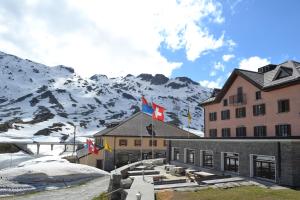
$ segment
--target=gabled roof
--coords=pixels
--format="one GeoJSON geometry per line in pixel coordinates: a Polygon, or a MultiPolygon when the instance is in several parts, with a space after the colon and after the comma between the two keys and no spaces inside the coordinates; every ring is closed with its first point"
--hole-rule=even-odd
{"type": "Polygon", "coordinates": [[[146,128],[149,124],[154,124],[154,127],[155,137],[172,138],[199,138],[199,136],[179,128],[175,126],[165,122],[157,121],[152,121],[152,116],[149,115],[141,112],[137,112],[139,113],[135,114],[118,125],[114,127],[110,128],[107,128],[99,132],[98,132],[94,135],[95,137],[106,136],[118,136],[123,137],[121,136],[127,137],[127,136],[131,137],[136,136],[140,137],[141,135],[144,137],[151,137],[146,128]]]}
{"type": "Polygon", "coordinates": [[[225,83],[223,87],[216,97],[210,98],[200,103],[202,106],[215,103],[219,103],[224,96],[227,92],[232,84],[238,76],[240,76],[261,90],[268,91],[288,86],[294,84],[300,83],[300,63],[293,61],[288,61],[281,64],[277,65],[275,69],[269,71],[264,73],[245,70],[239,69],[235,69],[225,83]],[[290,73],[291,75],[281,78],[277,78],[278,74],[282,71],[285,73],[290,73]]]}

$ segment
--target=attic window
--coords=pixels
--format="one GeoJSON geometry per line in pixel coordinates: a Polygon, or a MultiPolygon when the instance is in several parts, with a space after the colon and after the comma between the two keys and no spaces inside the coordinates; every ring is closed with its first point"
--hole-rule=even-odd
{"type": "Polygon", "coordinates": [[[293,72],[293,69],[285,67],[280,67],[280,68],[277,73],[274,79],[275,80],[276,80],[290,76],[292,76],[293,72]]]}

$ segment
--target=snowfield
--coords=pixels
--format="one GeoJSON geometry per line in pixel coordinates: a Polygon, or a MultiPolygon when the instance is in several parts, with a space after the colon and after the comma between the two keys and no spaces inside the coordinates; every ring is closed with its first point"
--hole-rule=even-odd
{"type": "Polygon", "coordinates": [[[0,78],[1,82],[0,87],[1,92],[0,97],[0,142],[18,142],[21,140],[34,141],[36,140],[64,142],[73,141],[75,129],[76,126],[76,137],[90,137],[97,132],[102,130],[108,123],[121,121],[140,111],[141,103],[141,96],[144,95],[150,103],[152,101],[166,108],[165,117],[165,121],[180,127],[191,127],[190,130],[203,130],[203,110],[198,104],[211,96],[212,90],[201,86],[199,83],[192,80],[187,77],[182,77],[168,78],[161,74],[152,75],[150,74],[142,74],[135,76],[129,74],[125,77],[109,78],[104,75],[95,75],[89,78],[81,78],[72,68],[63,66],[50,67],[28,60],[19,58],[15,56],[0,52],[0,78]],[[188,109],[192,117],[191,125],[188,125],[187,113],[188,109]]]}
{"type": "Polygon", "coordinates": [[[33,159],[23,162],[19,163],[18,166],[12,168],[8,168],[0,170],[0,196],[14,194],[23,193],[31,191],[38,191],[52,189],[56,189],[78,184],[90,180],[100,177],[104,177],[109,175],[109,173],[99,169],[85,165],[71,163],[66,160],[61,158],[58,156],[45,156],[39,158],[33,159]]]}

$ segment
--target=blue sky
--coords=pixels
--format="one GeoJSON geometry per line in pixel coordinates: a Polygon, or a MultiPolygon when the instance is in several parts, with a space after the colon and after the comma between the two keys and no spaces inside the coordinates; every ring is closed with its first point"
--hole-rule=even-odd
{"type": "MultiPolygon", "coordinates": [[[[290,59],[300,61],[300,11],[300,2],[293,0],[282,1],[260,0],[251,0],[247,1],[237,1],[233,9],[232,4],[233,1],[224,1],[222,4],[223,17],[225,18],[224,23],[215,25],[207,23],[207,26],[213,35],[221,35],[224,31],[226,36],[233,40],[236,44],[231,51],[225,48],[212,51],[193,62],[186,60],[183,51],[172,52],[166,48],[161,48],[161,53],[166,56],[169,60],[178,60],[183,61],[182,67],[173,71],[172,74],[173,77],[184,75],[190,77],[195,80],[207,80],[215,82],[219,78],[223,79],[217,85],[221,87],[228,75],[234,68],[239,68],[241,61],[255,56],[266,59],[272,63],[278,64],[290,59]],[[220,70],[216,70],[215,76],[208,76],[213,70],[213,66],[219,62],[224,65],[224,71],[220,70]],[[222,59],[223,54],[233,54],[235,57],[225,63],[222,59]]],[[[245,68],[252,70],[256,70],[258,66],[252,66],[250,61],[249,66],[245,68]]]]}
{"type": "Polygon", "coordinates": [[[294,0],[152,0],[115,0],[105,1],[91,0],[87,1],[77,0],[62,0],[58,1],[50,0],[2,0],[0,8],[0,51],[12,54],[51,66],[63,64],[74,68],[77,73],[84,77],[88,77],[94,74],[105,74],[111,77],[124,76],[128,74],[139,75],[140,73],[163,74],[169,77],[187,76],[207,87],[221,87],[234,68],[239,68],[256,71],[258,67],[271,63],[278,64],[287,60],[291,59],[300,61],[299,55],[300,49],[299,33],[300,17],[300,1],[294,0]]]}

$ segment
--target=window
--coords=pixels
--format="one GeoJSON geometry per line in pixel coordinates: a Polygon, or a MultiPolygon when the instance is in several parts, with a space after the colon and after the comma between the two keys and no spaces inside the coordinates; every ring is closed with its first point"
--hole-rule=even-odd
{"type": "Polygon", "coordinates": [[[236,108],[236,118],[241,118],[246,117],[246,107],[242,107],[240,108],[236,108]]]}
{"type": "Polygon", "coordinates": [[[236,130],[236,137],[246,137],[246,127],[237,127],[236,130]]]}
{"type": "Polygon", "coordinates": [[[120,139],[119,142],[119,146],[127,146],[127,140],[125,139],[120,139]]]}
{"type": "Polygon", "coordinates": [[[261,99],[261,91],[258,91],[255,93],[256,99],[257,100],[261,99]]]}
{"type": "Polygon", "coordinates": [[[289,112],[290,109],[289,104],[289,100],[279,100],[278,103],[278,112],[280,113],[285,112],[289,112]]]}
{"type": "Polygon", "coordinates": [[[217,137],[217,129],[210,129],[209,132],[209,137],[217,137]]]}
{"type": "Polygon", "coordinates": [[[254,136],[257,137],[266,137],[266,126],[255,126],[254,129],[254,136]]]}
{"type": "Polygon", "coordinates": [[[225,111],[221,111],[221,120],[226,120],[230,119],[230,110],[223,110],[225,111]]]}
{"type": "Polygon", "coordinates": [[[271,156],[253,156],[253,164],[254,176],[257,177],[268,179],[275,180],[275,168],[276,170],[275,163],[275,157],[271,156]]]}
{"type": "Polygon", "coordinates": [[[134,141],[135,146],[141,146],[141,141],[142,140],[138,139],[134,141]]]}
{"type": "Polygon", "coordinates": [[[153,144],[153,147],[154,146],[157,146],[157,140],[153,140],[153,141],[154,142],[152,143],[152,140],[149,140],[149,146],[152,146],[152,145],[153,144]]]}
{"type": "Polygon", "coordinates": [[[194,164],[195,160],[195,150],[187,149],[187,163],[194,164]]]}
{"type": "Polygon", "coordinates": [[[239,161],[238,154],[234,153],[224,153],[224,169],[227,171],[238,172],[239,165],[239,161]]]}
{"type": "Polygon", "coordinates": [[[225,99],[223,101],[223,106],[228,106],[228,101],[229,100],[225,99]]]}
{"type": "Polygon", "coordinates": [[[280,125],[276,125],[276,136],[281,137],[286,137],[291,136],[291,125],[289,124],[284,124],[280,125]]]}
{"type": "Polygon", "coordinates": [[[203,166],[206,167],[213,167],[213,152],[211,151],[203,151],[203,166]]]}
{"type": "Polygon", "coordinates": [[[230,137],[230,128],[222,128],[222,137],[230,137]]]}
{"type": "Polygon", "coordinates": [[[237,90],[237,103],[243,103],[243,88],[242,87],[238,87],[237,90]]]}
{"type": "Polygon", "coordinates": [[[173,157],[174,155],[173,160],[177,161],[175,160],[179,160],[179,157],[180,153],[179,148],[174,148],[174,152],[173,157]]]}
{"type": "Polygon", "coordinates": [[[100,137],[96,137],[96,144],[102,146],[103,146],[103,139],[100,137]]]}
{"type": "Polygon", "coordinates": [[[210,121],[216,121],[217,119],[217,113],[215,112],[211,112],[213,113],[209,113],[209,117],[210,121]]]}
{"type": "Polygon", "coordinates": [[[168,144],[167,140],[164,140],[164,146],[167,146],[168,144]]]}
{"type": "Polygon", "coordinates": [[[253,105],[253,115],[255,116],[264,115],[265,113],[265,104],[260,104],[258,105],[253,105]]]}

